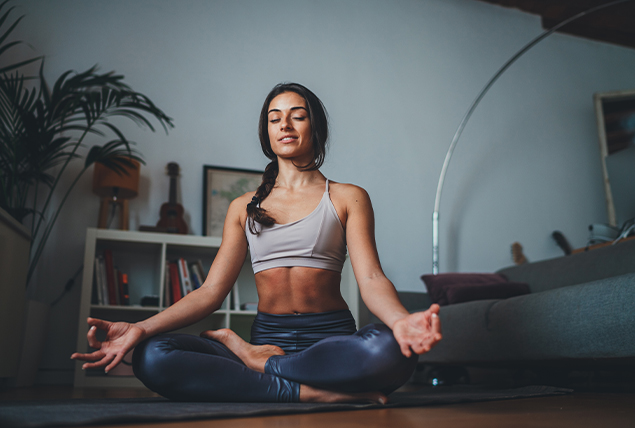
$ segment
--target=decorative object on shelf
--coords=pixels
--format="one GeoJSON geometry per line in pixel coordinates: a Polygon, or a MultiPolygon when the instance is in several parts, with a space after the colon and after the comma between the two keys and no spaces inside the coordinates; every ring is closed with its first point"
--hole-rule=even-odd
{"type": "Polygon", "coordinates": [[[133,159],[123,159],[122,160],[122,171],[109,168],[99,161],[94,164],[93,183],[93,192],[101,197],[100,210],[98,224],[99,228],[109,228],[109,211],[112,211],[111,220],[118,208],[119,214],[119,229],[124,230],[129,230],[129,209],[128,200],[134,198],[138,195],[140,172],[140,163],[133,159]]]}
{"type": "MultiPolygon", "coordinates": [[[[115,170],[121,164],[119,160],[122,156],[142,161],[140,157],[131,147],[134,143],[125,137],[119,127],[109,120],[114,117],[128,119],[140,126],[155,130],[148,117],[156,119],[166,131],[173,126],[172,120],[146,96],[133,90],[123,82],[124,76],[112,72],[100,74],[95,66],[81,73],[65,71],[52,86],[44,79],[43,62],[34,83],[27,82],[30,77],[16,67],[33,61],[29,59],[13,66],[14,73],[0,75],[0,97],[3,101],[0,111],[0,206],[21,223],[29,220],[32,239],[27,285],[31,278],[62,208],[81,176],[97,161],[115,170]],[[107,138],[108,133],[115,137],[102,145],[93,145],[93,138],[107,138]],[[71,161],[84,158],[83,167],[69,168],[71,161]],[[67,170],[76,176],[70,180],[61,180],[67,170]],[[57,189],[61,182],[71,182],[67,189],[57,189]],[[36,196],[44,195],[44,202],[36,196]],[[88,146],[88,151],[81,153],[88,146]]],[[[8,30],[0,29],[0,43],[4,42],[22,18],[10,23],[7,18],[11,9],[0,18],[0,27],[7,24],[8,30]]],[[[0,54],[4,54],[15,42],[0,45],[0,54]]]]}
{"type": "Polygon", "coordinates": [[[468,121],[479,104],[489,90],[503,73],[517,60],[532,48],[546,38],[563,27],[583,17],[609,7],[628,2],[633,0],[615,0],[604,4],[594,6],[569,18],[546,30],[526,44],[501,66],[481,90],[468,109],[455,132],[445,157],[438,182],[432,219],[433,234],[432,257],[432,274],[439,274],[439,219],[440,203],[445,177],[453,152],[468,121]]]}
{"type": "Polygon", "coordinates": [[[558,246],[562,249],[566,256],[567,255],[571,255],[573,250],[572,247],[562,232],[558,231],[553,231],[552,236],[556,242],[558,246]]]}
{"type": "Polygon", "coordinates": [[[176,180],[180,173],[180,169],[178,164],[174,162],[170,162],[167,166],[167,173],[170,177],[169,194],[169,201],[161,206],[160,215],[160,219],[157,224],[156,227],[168,233],[188,234],[188,227],[183,218],[184,209],[182,205],[177,202],[177,191],[176,180]]]}
{"type": "Polygon", "coordinates": [[[528,262],[527,258],[526,257],[523,252],[523,248],[521,244],[518,242],[514,242],[511,246],[512,259],[516,265],[524,264],[528,262]]]}
{"type": "Polygon", "coordinates": [[[635,216],[635,90],[603,93],[595,93],[594,98],[604,187],[606,196],[607,213],[609,226],[617,227],[635,216]]]}
{"type": "Polygon", "coordinates": [[[203,236],[222,236],[222,232],[225,219],[229,205],[234,199],[248,192],[256,190],[262,181],[262,171],[221,167],[205,165],[204,172],[203,236]]]}

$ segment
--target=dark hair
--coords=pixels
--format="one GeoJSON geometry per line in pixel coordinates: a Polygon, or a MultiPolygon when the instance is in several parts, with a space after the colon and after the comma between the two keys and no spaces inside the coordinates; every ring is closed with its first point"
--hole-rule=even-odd
{"type": "Polygon", "coordinates": [[[271,101],[276,97],[284,93],[293,92],[299,95],[305,100],[311,127],[311,133],[314,158],[309,164],[298,167],[304,171],[317,170],[323,165],[327,148],[328,136],[328,116],[325,108],[321,101],[314,93],[304,86],[296,83],[282,83],[275,86],[266,97],[260,114],[258,132],[262,150],[265,156],[271,160],[265,169],[262,182],[257,190],[252,202],[248,204],[247,209],[249,228],[254,235],[258,233],[255,227],[255,222],[268,226],[274,225],[275,221],[266,211],[258,206],[270,193],[275,184],[278,173],[278,163],[277,156],[272,149],[268,131],[268,112],[271,101]]]}

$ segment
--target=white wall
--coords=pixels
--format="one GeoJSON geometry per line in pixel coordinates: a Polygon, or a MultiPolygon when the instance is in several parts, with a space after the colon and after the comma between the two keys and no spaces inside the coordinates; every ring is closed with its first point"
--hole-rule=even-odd
{"type": "MultiPolygon", "coordinates": [[[[159,207],[167,198],[166,162],[175,161],[181,165],[180,195],[194,234],[202,233],[202,165],[262,169],[267,163],[258,146],[256,124],[262,100],[277,82],[300,81],[319,95],[329,110],[332,127],[332,149],[322,172],[331,179],[358,184],[369,191],[375,207],[378,246],[384,269],[399,290],[421,290],[420,275],[431,271],[431,217],[438,176],[448,145],[467,107],[491,75],[518,49],[542,31],[536,16],[471,0],[224,1],[112,0],[105,2],[80,0],[18,1],[18,12],[27,14],[18,34],[46,56],[46,74],[51,81],[68,69],[83,70],[95,64],[123,74],[134,89],[146,94],[175,120],[176,128],[168,135],[125,127],[148,163],[142,170],[141,196],[131,202],[132,227],[157,222],[159,207]]],[[[449,169],[441,207],[441,271],[492,271],[510,264],[510,243],[520,241],[531,261],[562,255],[550,233],[561,230],[576,248],[586,244],[588,224],[606,222],[592,99],[593,92],[635,88],[635,50],[555,34],[526,55],[499,80],[469,122],[449,169]]],[[[97,225],[98,198],[90,193],[91,177],[84,177],[64,210],[40,267],[36,287],[47,300],[55,297],[82,261],[84,228],[97,225]]],[[[76,340],[78,287],[54,308],[46,360],[42,366],[51,379],[71,379],[72,364],[68,359],[76,340]]]]}

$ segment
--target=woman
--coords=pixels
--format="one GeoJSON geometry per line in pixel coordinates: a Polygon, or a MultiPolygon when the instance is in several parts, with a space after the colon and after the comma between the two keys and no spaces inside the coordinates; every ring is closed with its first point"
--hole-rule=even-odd
{"type": "Polygon", "coordinates": [[[414,370],[418,354],[426,352],[441,339],[437,304],[424,312],[409,314],[400,302],[394,287],[382,272],[374,240],[374,221],[371,203],[367,193],[357,186],[328,181],[319,170],[324,160],[328,133],[327,116],[321,101],[308,89],[298,84],[279,84],[272,90],[265,101],[260,115],[259,136],[264,154],[271,160],[258,190],[239,197],[230,204],[224,227],[222,244],[203,285],[161,313],[135,324],[89,319],[88,342],[97,351],[87,354],[74,353],[70,358],[88,361],[82,368],[105,367],[106,372],[118,365],[126,353],[134,348],[133,371],[149,388],[170,399],[204,401],[362,401],[387,402],[386,396],[407,381],[414,370]],[[162,333],[191,325],[219,309],[234,284],[249,249],[259,298],[258,313],[252,327],[251,343],[247,343],[230,330],[206,331],[200,336],[162,333]],[[340,280],[347,247],[362,298],[367,306],[385,325],[369,325],[356,332],[355,323],[340,293],[340,280]],[[103,342],[96,341],[96,329],[105,329],[107,336],[103,342]]]}

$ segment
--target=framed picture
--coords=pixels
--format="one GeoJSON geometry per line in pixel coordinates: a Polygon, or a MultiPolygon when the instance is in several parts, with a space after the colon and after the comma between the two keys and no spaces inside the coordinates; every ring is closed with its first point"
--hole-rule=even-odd
{"type": "Polygon", "coordinates": [[[230,203],[236,198],[247,192],[256,190],[261,183],[263,171],[231,168],[204,165],[204,182],[203,227],[203,235],[221,237],[225,219],[230,203]]]}
{"type": "Polygon", "coordinates": [[[604,186],[608,220],[609,226],[620,227],[626,222],[635,217],[635,170],[633,166],[635,162],[635,90],[620,91],[603,93],[596,93],[594,97],[604,186]]]}

